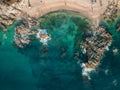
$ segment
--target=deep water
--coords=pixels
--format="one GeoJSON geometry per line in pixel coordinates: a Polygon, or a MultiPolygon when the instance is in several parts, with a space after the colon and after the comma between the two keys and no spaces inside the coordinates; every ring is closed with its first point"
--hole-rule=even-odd
{"type": "MultiPolygon", "coordinates": [[[[51,36],[51,40],[49,41],[47,46],[43,46],[42,43],[40,43],[38,39],[31,41],[31,43],[22,49],[15,47],[13,43],[14,39],[14,32],[16,25],[14,24],[8,27],[8,31],[4,33],[1,29],[0,32],[0,90],[120,90],[120,69],[119,71],[120,65],[120,53],[119,51],[117,55],[114,55],[112,49],[116,48],[120,49],[120,37],[119,33],[115,31],[115,24],[109,25],[105,24],[107,23],[101,23],[105,25],[110,28],[108,29],[112,34],[113,38],[113,42],[111,46],[109,51],[106,51],[100,65],[95,72],[91,73],[91,78],[90,82],[86,83],[85,82],[82,77],[81,73],[81,69],[80,65],[77,64],[77,60],[73,57],[75,57],[74,53],[78,51],[81,52],[79,45],[82,40],[82,36],[89,28],[90,24],[88,20],[74,13],[56,12],[57,13],[52,13],[44,16],[39,19],[41,29],[47,29],[47,31],[51,36]]],[[[82,54],[80,57],[81,58],[82,54]]]]}

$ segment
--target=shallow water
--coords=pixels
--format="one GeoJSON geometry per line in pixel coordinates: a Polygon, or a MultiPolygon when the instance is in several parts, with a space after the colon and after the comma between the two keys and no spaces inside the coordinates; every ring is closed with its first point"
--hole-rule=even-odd
{"type": "Polygon", "coordinates": [[[113,40],[112,46],[111,46],[109,51],[105,52],[105,55],[102,61],[101,60],[101,65],[97,68],[96,72],[91,73],[91,78],[90,82],[84,82],[81,73],[81,69],[80,65],[78,65],[76,60],[74,58],[74,53],[77,51],[81,52],[79,46],[79,42],[82,41],[82,34],[87,30],[89,30],[89,26],[90,26],[89,22],[85,19],[79,16],[72,13],[69,13],[60,12],[56,13],[53,13],[45,16],[39,19],[40,24],[42,29],[47,29],[47,31],[51,36],[51,40],[49,41],[47,46],[43,46],[37,39],[33,40],[29,45],[22,49],[17,48],[13,45],[14,35],[15,24],[12,25],[8,27],[8,31],[3,33],[0,29],[0,90],[119,90],[120,88],[120,69],[119,71],[120,65],[120,53],[116,54],[118,55],[113,55],[112,50],[114,47],[120,49],[120,44],[117,42],[120,42],[120,38],[119,34],[115,32],[115,31],[112,26],[110,30],[111,31],[112,31],[114,42],[113,40]]]}

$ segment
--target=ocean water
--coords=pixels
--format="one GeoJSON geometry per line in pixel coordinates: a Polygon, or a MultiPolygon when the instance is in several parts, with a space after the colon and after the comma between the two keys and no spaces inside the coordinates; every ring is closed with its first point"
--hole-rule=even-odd
{"type": "MultiPolygon", "coordinates": [[[[79,14],[67,12],[56,12],[54,13],[48,14],[44,16],[39,19],[41,29],[46,29],[48,33],[49,33],[51,37],[51,41],[48,41],[48,45],[45,46],[40,43],[38,39],[35,38],[31,43],[22,49],[15,47],[13,43],[14,39],[14,33],[16,25],[17,24],[14,24],[10,26],[8,26],[8,31],[4,33],[1,29],[0,32],[0,90],[120,90],[120,57],[120,43],[119,45],[120,39],[120,33],[119,33],[115,31],[116,23],[115,25],[116,22],[111,25],[109,25],[103,22],[101,24],[108,28],[108,30],[112,33],[113,41],[109,51],[106,51],[99,67],[95,71],[90,74],[91,80],[85,82],[82,76],[82,69],[75,58],[75,52],[81,52],[80,47],[79,45],[82,40],[82,36],[89,28],[91,24],[90,23],[87,19],[80,16],[79,14]],[[118,53],[113,55],[113,51],[116,47],[118,49],[118,53]]],[[[79,58],[84,59],[81,54],[79,58]]]]}

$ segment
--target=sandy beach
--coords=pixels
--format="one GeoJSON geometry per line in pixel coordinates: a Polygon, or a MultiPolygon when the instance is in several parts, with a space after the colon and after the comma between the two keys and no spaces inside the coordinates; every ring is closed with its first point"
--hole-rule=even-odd
{"type": "MultiPolygon", "coordinates": [[[[109,3],[108,0],[105,0],[101,2],[99,1],[101,0],[96,0],[96,2],[92,2],[89,0],[51,0],[53,1],[49,0],[23,0],[19,3],[15,3],[10,6],[13,6],[19,9],[23,12],[24,12],[33,17],[36,17],[37,18],[46,14],[50,12],[61,10],[68,10],[75,11],[81,13],[81,15],[85,16],[86,17],[92,21],[95,26],[96,24],[96,27],[99,23],[101,14],[105,11],[108,4],[109,3]]],[[[11,9],[6,10],[5,11],[6,7],[4,8],[0,5],[2,9],[0,12],[0,14],[4,14],[4,13],[8,15],[9,16],[8,12],[9,13],[11,13],[11,12],[16,14],[16,13],[20,13],[12,10],[14,9],[9,10],[11,9]]],[[[18,14],[18,16],[22,16],[19,14],[18,14]]],[[[109,1],[113,1],[111,0],[109,0],[109,1]]],[[[116,1],[117,3],[117,0],[116,1]]]]}
{"type": "MultiPolygon", "coordinates": [[[[83,0],[85,1],[81,0],[68,0],[70,1],[66,0],[55,0],[49,1],[51,0],[46,0],[42,1],[42,0],[41,1],[35,0],[30,0],[31,7],[29,7],[23,10],[26,12],[31,16],[38,17],[39,17],[47,13],[59,10],[68,10],[75,11],[81,13],[81,14],[89,19],[91,19],[95,25],[96,24],[99,23],[99,19],[100,15],[105,9],[103,6],[104,10],[102,9],[101,8],[99,4],[100,3],[94,3],[96,4],[92,5],[90,0],[83,0]],[[93,6],[93,10],[92,8],[93,6]]],[[[25,1],[27,5],[27,3],[25,0],[24,3],[25,1]]]]}

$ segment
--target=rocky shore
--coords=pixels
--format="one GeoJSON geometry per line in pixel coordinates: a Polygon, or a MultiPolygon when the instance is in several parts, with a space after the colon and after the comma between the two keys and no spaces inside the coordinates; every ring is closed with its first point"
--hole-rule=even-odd
{"type": "Polygon", "coordinates": [[[5,31],[6,31],[6,27],[12,24],[21,13],[22,11],[20,9],[16,8],[15,4],[16,5],[18,2],[13,1],[15,0],[11,1],[13,0],[6,1],[8,0],[4,0],[0,1],[0,24],[1,22],[0,27],[5,31]]]}
{"type": "MultiPolygon", "coordinates": [[[[19,17],[22,17],[25,13],[30,16],[35,18],[39,18],[39,17],[44,15],[50,12],[52,12],[60,10],[66,10],[75,11],[81,13],[81,15],[82,15],[91,20],[94,25],[98,25],[100,20],[99,20],[101,15],[104,11],[105,10],[108,3],[107,1],[97,2],[99,1],[83,0],[85,1],[81,0],[78,1],[74,0],[51,0],[53,1],[47,0],[39,0],[41,1],[37,0],[1,0],[0,3],[0,15],[5,15],[12,19],[13,20],[8,19],[6,20],[2,20],[0,21],[1,23],[6,25],[10,25],[13,22],[19,17]],[[101,4],[104,3],[104,5],[101,4]]],[[[2,25],[0,26],[3,27],[2,25]]],[[[109,0],[111,1],[113,0],[109,0]]]]}
{"type": "MultiPolygon", "coordinates": [[[[40,2],[43,6],[41,7],[44,9],[39,10],[36,8],[40,8],[39,6],[37,7],[32,7],[37,3],[32,0],[32,6],[30,3],[26,5],[26,3],[24,3],[24,0],[19,0],[21,1],[17,2],[10,0],[10,2],[6,2],[1,1],[0,4],[0,28],[2,28],[5,32],[7,27],[7,26],[11,25],[14,21],[18,20],[19,22],[19,18],[21,18],[22,24],[16,27],[15,36],[15,42],[14,40],[15,45],[21,48],[30,43],[30,35],[36,35],[38,34],[40,41],[44,42],[46,40],[50,40],[50,37],[48,33],[44,30],[40,31],[39,22],[38,22],[36,17],[39,15],[40,16],[44,14],[49,11],[48,9],[53,9],[54,12],[54,10],[52,7],[55,7],[55,5],[51,3],[50,6],[51,8],[48,8],[48,7],[44,5],[46,3],[42,1],[40,2]],[[41,14],[36,12],[41,12],[41,14]],[[32,11],[33,9],[33,13],[31,13],[32,11]],[[44,10],[48,10],[48,11],[44,11],[44,10]],[[31,11],[30,9],[31,7],[31,11]],[[43,33],[44,32],[46,33],[43,33]]],[[[96,27],[94,23],[95,28],[94,26],[90,32],[84,34],[84,39],[80,46],[82,49],[84,55],[88,57],[87,58],[84,63],[87,68],[92,68],[92,69],[96,68],[99,64],[101,59],[102,59],[103,55],[106,50],[109,50],[109,46],[110,46],[112,41],[112,37],[110,33],[107,31],[105,27],[101,26],[96,27]]],[[[120,2],[117,3],[113,1],[109,3],[105,11],[101,16],[101,21],[105,19],[108,23],[110,20],[114,20],[119,14],[118,14],[120,10],[120,2]]],[[[60,8],[65,4],[66,8],[71,7],[73,8],[70,10],[74,9],[78,11],[88,12],[82,7],[75,6],[75,2],[74,4],[61,2],[59,4],[61,7],[56,7],[59,9],[55,9],[58,10],[60,9],[58,8],[64,9],[65,8],[60,8]],[[68,7],[66,6],[67,4],[68,6],[68,7]],[[72,7],[73,6],[75,7],[72,7]]],[[[95,17],[99,17],[98,9],[94,9],[92,6],[92,12],[85,14],[89,16],[93,15],[92,16],[92,18],[96,20],[97,18],[95,17]],[[95,11],[96,10],[98,11],[95,11]]],[[[117,31],[120,31],[120,23],[118,23],[117,26],[117,31]]],[[[88,2],[87,6],[89,7],[89,3],[88,2]]]]}
{"type": "MultiPolygon", "coordinates": [[[[83,43],[82,41],[81,46],[84,56],[88,57],[87,58],[84,63],[86,68],[94,69],[99,65],[100,61],[101,60],[103,56],[105,51],[109,50],[109,46],[111,45],[112,41],[112,36],[104,26],[99,26],[96,28],[92,28],[90,32],[86,33],[85,32],[83,43]]],[[[101,16],[101,21],[106,21],[108,23],[115,21],[117,17],[118,18],[119,17],[120,9],[120,1],[117,2],[117,3],[113,1],[114,2],[109,2],[109,3],[105,11],[101,16]]],[[[118,20],[117,25],[116,31],[120,31],[120,23],[118,20]]]]}
{"type": "MultiPolygon", "coordinates": [[[[101,58],[102,60],[103,55],[106,50],[109,50],[109,46],[111,45],[112,41],[112,34],[111,36],[110,32],[108,32],[107,28],[104,27],[104,26],[100,26],[96,28],[94,29],[96,30],[92,31],[92,38],[91,36],[89,37],[85,37],[85,38],[82,44],[82,48],[88,58],[85,63],[86,67],[89,68],[94,68],[98,66],[100,62],[101,58]]],[[[120,1],[118,0],[118,1],[116,4],[113,0],[113,2],[109,2],[109,3],[105,11],[102,15],[101,17],[101,21],[105,21],[109,24],[113,23],[111,22],[116,22],[116,31],[119,32],[120,32],[120,20],[118,19],[120,16],[120,1]],[[119,21],[116,21],[117,20],[119,21]]],[[[116,48],[115,51],[117,51],[116,48]]]]}
{"type": "Polygon", "coordinates": [[[14,43],[17,47],[22,48],[23,48],[27,45],[29,44],[33,37],[32,36],[36,37],[38,40],[39,38],[39,40],[43,45],[47,45],[47,43],[50,39],[50,35],[48,34],[46,29],[40,29],[40,27],[38,21],[33,17],[28,16],[25,18],[26,17],[21,18],[18,20],[20,23],[20,25],[17,25],[15,30],[14,43]]]}
{"type": "Polygon", "coordinates": [[[102,19],[109,23],[110,22],[116,21],[114,20],[119,16],[120,12],[120,1],[118,0],[118,2],[117,3],[113,2],[109,2],[109,3],[105,11],[102,16],[103,18],[102,19]]]}
{"type": "Polygon", "coordinates": [[[106,50],[109,50],[109,46],[111,45],[112,40],[112,36],[110,34],[106,29],[105,31],[105,28],[101,26],[100,26],[94,31],[90,31],[92,32],[85,33],[84,38],[82,43],[81,41],[81,46],[83,53],[87,58],[87,60],[85,60],[85,64],[87,68],[94,68],[98,66],[100,62],[101,58],[102,60],[103,55],[106,50]]]}

